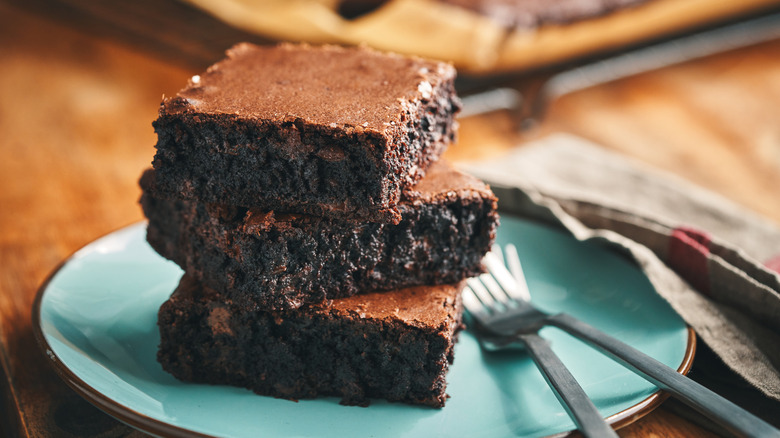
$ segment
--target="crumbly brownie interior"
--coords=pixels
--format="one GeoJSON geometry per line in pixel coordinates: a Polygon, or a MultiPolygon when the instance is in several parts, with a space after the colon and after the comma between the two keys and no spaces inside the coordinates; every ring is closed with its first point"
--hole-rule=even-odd
{"type": "Polygon", "coordinates": [[[249,310],[217,295],[185,275],[172,297],[160,307],[159,318],[161,337],[158,359],[166,370],[181,380],[246,387],[260,394],[290,399],[300,399],[326,395],[340,397],[343,405],[367,405],[372,398],[441,407],[445,402],[445,376],[452,359],[456,333],[461,324],[460,285],[409,288],[390,292],[362,295],[285,312],[270,313],[260,310],[249,310]]]}
{"type": "Polygon", "coordinates": [[[174,97],[164,101],[154,127],[158,135],[157,152],[152,166],[157,170],[157,197],[180,198],[347,219],[394,223],[401,219],[397,206],[402,190],[414,184],[454,139],[457,126],[454,117],[461,107],[454,90],[454,70],[445,64],[384,54],[365,49],[319,48],[288,45],[266,48],[242,44],[231,50],[228,59],[214,66],[174,97]]]}
{"type": "Polygon", "coordinates": [[[388,290],[412,285],[453,283],[482,272],[481,259],[492,243],[497,225],[496,199],[484,184],[450,168],[444,163],[436,163],[431,170],[431,175],[418,185],[423,191],[406,193],[407,199],[401,204],[402,220],[396,225],[366,222],[361,224],[301,215],[277,214],[221,205],[208,205],[190,201],[157,199],[148,193],[148,187],[153,185],[154,174],[150,171],[145,176],[142,204],[149,221],[147,239],[160,254],[173,260],[199,281],[243,304],[272,309],[294,308],[304,304],[354,295],[365,291],[388,290]]]}

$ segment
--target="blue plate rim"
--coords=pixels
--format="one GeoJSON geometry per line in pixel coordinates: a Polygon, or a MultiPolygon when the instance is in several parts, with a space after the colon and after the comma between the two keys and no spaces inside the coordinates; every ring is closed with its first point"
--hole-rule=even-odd
{"type": "MultiPolygon", "coordinates": [[[[56,354],[44,336],[41,320],[42,301],[50,283],[65,266],[74,259],[77,253],[97,241],[120,231],[146,224],[146,219],[113,230],[90,241],[75,251],[58,264],[46,278],[38,289],[32,307],[32,328],[34,337],[38,346],[55,372],[72,390],[105,413],[126,424],[141,431],[159,436],[182,438],[192,437],[201,438],[218,438],[217,436],[205,434],[158,420],[138,412],[130,407],[121,404],[94,388],[74,373],[56,354]]],[[[615,429],[624,427],[638,420],[651,412],[671,395],[663,390],[658,390],[636,404],[606,418],[607,422],[615,429]]],[[[687,375],[693,365],[696,349],[696,333],[691,327],[687,326],[688,337],[685,353],[677,372],[687,375]]],[[[550,226],[549,223],[525,217],[523,219],[550,226]]],[[[576,432],[575,429],[555,436],[568,436],[576,432]]]]}

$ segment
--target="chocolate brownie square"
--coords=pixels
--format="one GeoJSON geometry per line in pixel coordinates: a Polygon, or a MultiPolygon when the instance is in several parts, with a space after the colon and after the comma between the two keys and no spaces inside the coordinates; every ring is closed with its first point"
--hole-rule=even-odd
{"type": "Polygon", "coordinates": [[[254,310],[234,303],[185,275],[170,299],[160,307],[158,321],[161,337],[158,359],[166,371],[185,381],[246,387],[259,394],[290,399],[300,399],[327,396],[341,397],[341,404],[367,405],[373,397],[393,401],[442,407],[447,397],[445,376],[453,359],[453,348],[462,317],[461,285],[424,286],[380,293],[365,294],[281,312],[254,310]]]}
{"type": "Polygon", "coordinates": [[[399,208],[403,219],[398,224],[358,223],[305,215],[275,213],[239,207],[182,200],[167,200],[153,197],[156,171],[148,170],[142,179],[143,194],[141,204],[149,221],[147,240],[161,255],[174,261],[200,282],[247,306],[254,304],[265,309],[286,309],[374,290],[389,290],[412,285],[453,283],[482,272],[481,259],[492,243],[497,225],[496,198],[484,183],[439,161],[433,165],[425,178],[405,194],[399,208]]]}
{"type": "Polygon", "coordinates": [[[174,97],[164,99],[154,126],[158,139],[153,166],[157,173],[159,197],[188,199],[359,221],[397,223],[401,217],[398,207],[402,191],[417,182],[454,138],[457,126],[454,117],[461,107],[454,88],[455,69],[448,64],[378,52],[364,47],[354,48],[284,44],[270,47],[242,43],[227,51],[227,58],[193,79],[174,97]]]}

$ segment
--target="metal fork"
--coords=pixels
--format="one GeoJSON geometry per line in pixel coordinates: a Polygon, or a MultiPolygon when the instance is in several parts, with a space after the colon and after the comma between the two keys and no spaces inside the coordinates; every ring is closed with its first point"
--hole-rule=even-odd
{"type": "MultiPolygon", "coordinates": [[[[547,315],[538,310],[529,304],[530,296],[524,281],[515,281],[506,269],[501,270],[495,269],[495,265],[503,267],[503,261],[496,255],[501,253],[495,249],[484,258],[492,274],[485,274],[468,280],[468,285],[463,292],[463,302],[470,315],[478,322],[477,331],[479,342],[483,349],[490,352],[504,350],[520,344],[534,361],[557,398],[584,437],[614,437],[618,436],[605,420],[573,376],[552,350],[549,343],[536,333],[546,323],[547,315]]],[[[508,252],[507,256],[511,259],[510,265],[518,279],[523,278],[516,252],[508,252]]]]}
{"type": "MultiPolygon", "coordinates": [[[[559,372],[558,367],[565,369],[565,365],[542,364],[534,355],[534,348],[541,345],[542,350],[547,343],[535,333],[545,325],[555,326],[578,338],[703,414],[736,436],[780,438],[780,431],[759,418],[651,357],[630,346],[567,314],[547,314],[533,307],[522,292],[525,282],[516,249],[512,246],[506,246],[507,261],[516,277],[511,274],[499,256],[500,250],[487,255],[484,261],[490,273],[470,280],[463,294],[464,304],[477,323],[476,333],[486,351],[530,339],[528,351],[540,367],[556,368],[555,372],[545,376],[557,395],[564,405],[569,404],[569,409],[578,410],[580,406],[577,401],[574,405],[556,391],[562,389],[566,392],[571,389],[570,382],[555,383],[559,373],[565,376],[569,371],[559,372]]],[[[596,427],[589,422],[583,425],[570,413],[584,436],[608,436],[603,431],[592,435],[583,428],[596,427]]]]}

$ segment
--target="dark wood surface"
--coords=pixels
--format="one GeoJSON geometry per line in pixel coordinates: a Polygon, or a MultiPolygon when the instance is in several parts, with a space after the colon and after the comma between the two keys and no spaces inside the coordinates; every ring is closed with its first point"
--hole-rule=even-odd
{"type": "MultiPolygon", "coordinates": [[[[136,202],[140,193],[136,182],[142,170],[150,165],[155,137],[151,126],[162,94],[172,95],[198,68],[192,62],[163,62],[160,58],[129,49],[136,44],[120,44],[101,33],[85,32],[0,3],[0,272],[0,362],[2,366],[0,428],[9,436],[50,437],[99,437],[142,436],[84,402],[56,376],[33,341],[30,313],[36,290],[64,258],[97,237],[143,218],[136,202]]],[[[780,87],[780,41],[671,68],[573,94],[556,101],[538,134],[566,130],[680,175],[780,222],[777,192],[780,187],[780,126],[777,115],[780,87]]],[[[496,156],[523,143],[505,112],[462,120],[461,141],[447,152],[450,159],[467,160],[496,156]]],[[[678,436],[705,437],[713,435],[662,407],[619,432],[624,437],[678,436]]]]}

